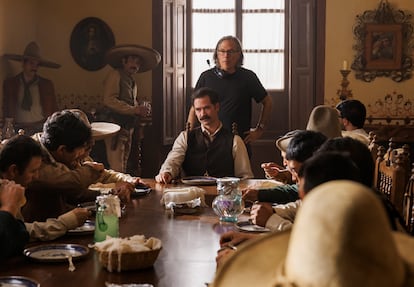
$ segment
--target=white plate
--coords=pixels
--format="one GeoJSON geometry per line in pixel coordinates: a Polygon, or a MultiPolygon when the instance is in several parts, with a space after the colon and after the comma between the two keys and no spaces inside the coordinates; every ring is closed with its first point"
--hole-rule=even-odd
{"type": "Polygon", "coordinates": [[[189,185],[215,185],[216,183],[216,179],[215,177],[201,176],[188,176],[190,177],[185,177],[181,179],[182,183],[189,185]]]}
{"type": "Polygon", "coordinates": [[[95,140],[99,140],[103,139],[107,137],[110,137],[117,133],[120,129],[120,126],[116,124],[107,122],[93,122],[91,123],[92,131],[92,135],[95,140]]]}
{"type": "Polygon", "coordinates": [[[269,232],[270,230],[270,229],[253,224],[251,222],[247,221],[244,221],[236,223],[237,228],[240,230],[250,232],[269,232]]]}
{"type": "Polygon", "coordinates": [[[19,276],[1,276],[0,279],[0,286],[5,287],[39,287],[40,285],[39,283],[32,279],[27,277],[19,276]]]}
{"type": "Polygon", "coordinates": [[[93,221],[87,220],[83,225],[78,227],[74,229],[68,230],[68,234],[75,235],[82,235],[94,233],[95,228],[95,224],[93,221]]]}
{"type": "Polygon", "coordinates": [[[66,262],[70,255],[75,260],[86,256],[89,252],[89,248],[85,246],[77,244],[46,244],[28,248],[23,251],[24,255],[33,260],[43,262],[66,262]]]}
{"type": "Polygon", "coordinates": [[[243,180],[240,184],[240,188],[243,189],[249,188],[250,189],[263,190],[272,189],[278,186],[283,185],[285,184],[283,183],[275,180],[267,179],[246,179],[248,180],[243,180]]]}

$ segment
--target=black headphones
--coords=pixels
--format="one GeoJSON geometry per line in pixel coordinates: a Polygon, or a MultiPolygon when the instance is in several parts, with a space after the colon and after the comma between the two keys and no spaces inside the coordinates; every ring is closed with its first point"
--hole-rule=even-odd
{"type": "Polygon", "coordinates": [[[231,74],[221,69],[216,66],[213,71],[218,78],[223,79],[229,77],[231,74]]]}

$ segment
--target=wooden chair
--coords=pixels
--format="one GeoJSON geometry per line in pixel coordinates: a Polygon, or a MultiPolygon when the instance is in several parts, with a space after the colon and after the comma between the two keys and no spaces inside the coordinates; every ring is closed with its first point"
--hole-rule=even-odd
{"type": "Polygon", "coordinates": [[[378,152],[378,156],[376,161],[374,182],[378,190],[386,195],[386,196],[395,207],[401,215],[403,215],[404,209],[404,203],[406,188],[409,177],[406,168],[406,162],[409,161],[407,154],[401,153],[394,149],[388,150],[387,153],[387,158],[384,154],[384,147],[379,147],[378,152]]]}
{"type": "Polygon", "coordinates": [[[378,152],[379,145],[377,143],[377,137],[373,131],[369,132],[369,143],[368,147],[370,151],[374,162],[376,161],[378,152]]]}

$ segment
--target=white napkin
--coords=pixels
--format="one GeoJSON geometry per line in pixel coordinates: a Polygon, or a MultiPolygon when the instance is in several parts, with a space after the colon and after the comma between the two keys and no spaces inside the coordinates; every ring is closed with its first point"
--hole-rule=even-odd
{"type": "Polygon", "coordinates": [[[197,204],[203,207],[206,207],[204,195],[205,194],[205,190],[201,188],[197,187],[180,187],[178,188],[168,188],[164,189],[164,193],[161,199],[161,204],[165,204],[166,207],[171,205],[171,203],[178,204],[183,204],[190,203],[195,200],[200,204],[197,204]]]}

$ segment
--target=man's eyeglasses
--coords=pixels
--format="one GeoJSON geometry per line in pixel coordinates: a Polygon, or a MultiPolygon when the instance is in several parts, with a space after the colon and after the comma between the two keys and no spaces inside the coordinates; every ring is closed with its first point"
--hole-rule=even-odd
{"type": "Polygon", "coordinates": [[[217,52],[220,54],[225,55],[223,54],[227,54],[231,55],[241,52],[237,50],[218,50],[217,52]]]}

